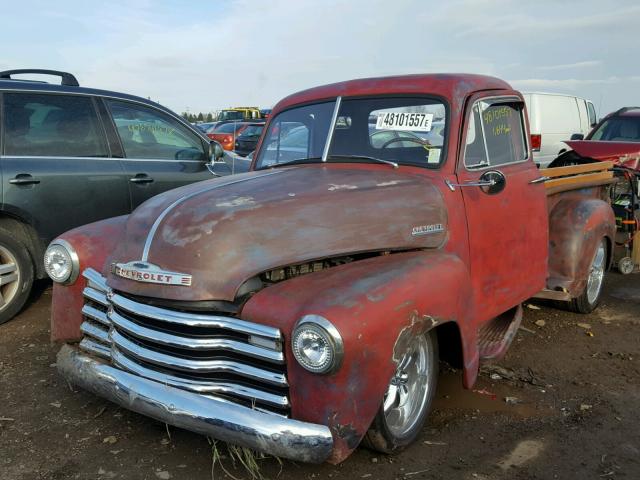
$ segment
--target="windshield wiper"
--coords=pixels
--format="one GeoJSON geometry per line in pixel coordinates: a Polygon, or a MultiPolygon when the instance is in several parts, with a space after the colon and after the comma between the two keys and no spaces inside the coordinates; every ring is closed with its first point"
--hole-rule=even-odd
{"type": "Polygon", "coordinates": [[[395,170],[399,167],[398,163],[391,161],[369,156],[361,155],[336,155],[330,154],[328,158],[340,158],[347,159],[362,160],[366,160],[391,165],[395,170]]]}
{"type": "Polygon", "coordinates": [[[275,168],[283,166],[298,164],[311,163],[321,160],[321,157],[304,157],[306,158],[301,158],[287,161],[285,162],[272,164],[264,168],[275,168]]]}

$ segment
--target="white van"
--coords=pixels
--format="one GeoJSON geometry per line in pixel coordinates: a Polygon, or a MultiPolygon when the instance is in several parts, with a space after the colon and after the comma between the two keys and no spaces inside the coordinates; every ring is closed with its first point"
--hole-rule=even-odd
{"type": "Polygon", "coordinates": [[[545,167],[561,153],[569,149],[563,142],[572,139],[580,139],[585,136],[597,122],[595,108],[591,101],[578,97],[561,94],[530,92],[524,92],[523,94],[527,107],[530,126],[532,148],[534,161],[541,167],[545,167]]]}

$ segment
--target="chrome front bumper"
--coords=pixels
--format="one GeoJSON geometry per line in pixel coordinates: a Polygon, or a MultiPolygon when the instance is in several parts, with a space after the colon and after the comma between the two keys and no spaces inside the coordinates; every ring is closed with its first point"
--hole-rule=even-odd
{"type": "Polygon", "coordinates": [[[233,444],[246,447],[279,457],[318,464],[328,459],[333,447],[333,439],[328,427],[285,418],[277,415],[262,412],[218,398],[190,392],[166,385],[125,372],[87,355],[70,345],[64,345],[57,356],[57,368],[62,375],[73,383],[123,407],[163,422],[233,444]]]}

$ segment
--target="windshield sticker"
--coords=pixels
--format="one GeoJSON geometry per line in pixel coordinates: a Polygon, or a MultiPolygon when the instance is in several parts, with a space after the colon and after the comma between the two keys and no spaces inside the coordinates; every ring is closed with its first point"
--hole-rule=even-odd
{"type": "Polygon", "coordinates": [[[441,149],[437,148],[431,148],[428,150],[428,154],[427,163],[430,164],[439,164],[440,160],[441,149]]]}
{"type": "Polygon", "coordinates": [[[385,112],[378,115],[375,128],[379,130],[412,131],[420,131],[427,132],[431,131],[432,126],[433,114],[429,113],[409,113],[385,112]]]}

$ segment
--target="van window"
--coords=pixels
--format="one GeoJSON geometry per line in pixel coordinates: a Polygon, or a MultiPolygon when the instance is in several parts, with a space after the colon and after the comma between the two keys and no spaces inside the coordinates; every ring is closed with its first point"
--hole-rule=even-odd
{"type": "Polygon", "coordinates": [[[5,144],[4,151],[5,155],[28,156],[91,157],[108,157],[108,149],[91,97],[70,95],[7,93],[4,96],[4,116],[5,144]]]}
{"type": "Polygon", "coordinates": [[[594,126],[597,122],[596,114],[594,106],[592,102],[587,102],[587,106],[590,126],[594,126]]]}
{"type": "Polygon", "coordinates": [[[466,167],[471,169],[492,166],[498,166],[522,161],[528,159],[528,153],[523,120],[523,104],[519,102],[504,102],[492,103],[492,101],[483,100],[477,102],[473,107],[469,120],[467,131],[464,161],[466,167]]]}

